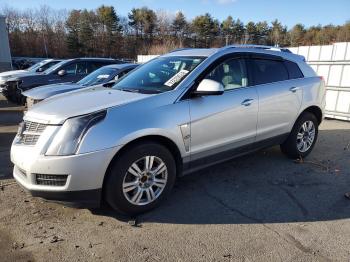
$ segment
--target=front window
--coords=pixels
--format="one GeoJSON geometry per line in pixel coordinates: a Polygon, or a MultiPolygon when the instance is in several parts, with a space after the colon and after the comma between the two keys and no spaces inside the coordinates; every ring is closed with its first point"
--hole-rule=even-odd
{"type": "Polygon", "coordinates": [[[105,83],[105,82],[110,80],[116,73],[117,69],[113,68],[101,68],[93,72],[79,81],[77,83],[84,86],[90,86],[105,83]]]}
{"type": "Polygon", "coordinates": [[[36,63],[27,69],[28,71],[32,72],[36,72],[37,68],[38,69],[47,63],[47,61],[43,61],[36,63]]]}
{"type": "Polygon", "coordinates": [[[244,60],[235,58],[237,59],[229,59],[215,67],[205,78],[216,81],[222,84],[225,90],[229,90],[248,86],[248,80],[244,60]]]}
{"type": "Polygon", "coordinates": [[[51,73],[60,68],[64,65],[68,63],[68,61],[66,60],[64,60],[60,62],[44,71],[44,74],[48,74],[51,73]]]}
{"type": "Polygon", "coordinates": [[[40,69],[40,72],[44,72],[44,71],[58,63],[60,62],[58,61],[52,61],[50,62],[49,62],[39,67],[37,70],[40,69]]]}
{"type": "Polygon", "coordinates": [[[144,65],[137,69],[132,73],[126,76],[116,83],[113,88],[125,91],[145,93],[159,93],[168,91],[173,89],[194,69],[206,58],[202,57],[170,56],[168,57],[163,57],[157,58],[144,65]]]}

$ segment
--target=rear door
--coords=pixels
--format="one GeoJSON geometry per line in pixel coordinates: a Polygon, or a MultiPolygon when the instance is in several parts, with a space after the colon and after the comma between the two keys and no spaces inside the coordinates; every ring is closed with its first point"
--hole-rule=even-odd
{"type": "Polygon", "coordinates": [[[190,99],[191,131],[191,168],[195,168],[197,165],[201,166],[210,160],[211,163],[224,160],[233,156],[235,152],[246,145],[252,144],[255,140],[258,108],[258,97],[255,87],[250,85],[246,69],[246,62],[244,58],[229,57],[209,71],[209,73],[203,78],[214,80],[223,84],[225,90],[222,95],[217,95],[194,97],[190,99]]]}
{"type": "Polygon", "coordinates": [[[258,54],[252,56],[249,60],[249,69],[250,69],[254,79],[254,83],[259,97],[259,108],[257,128],[257,141],[268,139],[289,133],[293,125],[299,111],[302,101],[302,89],[300,85],[302,83],[296,79],[292,79],[288,70],[286,62],[281,58],[277,56],[263,55],[258,54]]]}

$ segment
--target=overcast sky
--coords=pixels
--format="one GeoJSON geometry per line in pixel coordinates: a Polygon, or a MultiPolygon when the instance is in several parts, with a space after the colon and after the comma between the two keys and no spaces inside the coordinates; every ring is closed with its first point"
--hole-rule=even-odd
{"type": "Polygon", "coordinates": [[[118,14],[124,16],[134,7],[139,7],[146,6],[155,10],[161,9],[173,13],[179,10],[183,11],[189,19],[201,14],[208,12],[213,16],[221,21],[229,15],[240,19],[244,22],[252,21],[256,22],[265,20],[269,22],[277,18],[284,24],[290,27],[297,23],[301,23],[307,26],[320,24],[324,25],[332,23],[336,25],[345,23],[350,17],[350,0],[247,0],[118,0],[19,0],[0,0],[0,8],[7,5],[11,7],[20,8],[37,8],[43,5],[47,5],[55,9],[94,9],[102,4],[114,6],[118,14]]]}

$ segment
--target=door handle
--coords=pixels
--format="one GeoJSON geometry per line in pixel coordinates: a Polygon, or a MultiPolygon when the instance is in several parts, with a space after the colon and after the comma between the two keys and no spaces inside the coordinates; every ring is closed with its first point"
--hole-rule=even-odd
{"type": "Polygon", "coordinates": [[[250,106],[252,103],[254,99],[244,99],[246,100],[242,101],[241,105],[248,106],[250,106]]]}
{"type": "Polygon", "coordinates": [[[291,87],[289,90],[294,93],[298,90],[299,90],[299,87],[291,87]]]}

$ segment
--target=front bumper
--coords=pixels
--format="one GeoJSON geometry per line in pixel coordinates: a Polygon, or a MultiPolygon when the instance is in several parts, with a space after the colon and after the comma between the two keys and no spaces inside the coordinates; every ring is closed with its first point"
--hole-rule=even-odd
{"type": "Polygon", "coordinates": [[[57,201],[72,205],[95,207],[99,206],[100,202],[104,177],[107,170],[108,166],[118,149],[116,147],[99,151],[82,154],[67,156],[47,156],[40,154],[32,154],[31,146],[16,145],[14,144],[11,149],[11,160],[14,164],[13,175],[15,179],[20,185],[34,196],[43,198],[49,200],[57,201]],[[38,175],[62,177],[66,177],[66,182],[62,185],[40,184],[38,181],[38,175]]]}

